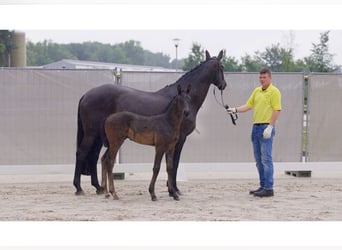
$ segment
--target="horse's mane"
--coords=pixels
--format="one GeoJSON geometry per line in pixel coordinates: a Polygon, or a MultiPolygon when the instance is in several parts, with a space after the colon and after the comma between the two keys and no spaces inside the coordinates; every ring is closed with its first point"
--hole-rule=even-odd
{"type": "Polygon", "coordinates": [[[202,62],[192,69],[179,78],[175,83],[175,84],[179,83],[179,82],[184,80],[184,78],[186,78],[195,71],[199,68],[204,64],[217,59],[217,57],[212,57],[208,60],[202,61],[202,62]]]}
{"type": "MultiPolygon", "coordinates": [[[[216,56],[214,56],[209,59],[210,60],[205,60],[201,62],[196,66],[184,74],[175,82],[171,84],[166,85],[165,87],[158,90],[156,91],[158,92],[162,92],[166,91],[166,93],[174,93],[168,91],[172,89],[179,84],[182,84],[183,81],[188,78],[194,75],[193,72],[196,71],[203,65],[214,60],[218,61],[216,56]]],[[[199,74],[195,74],[196,77],[199,74]]]]}
{"type": "Polygon", "coordinates": [[[176,84],[183,80],[185,78],[186,78],[191,74],[192,74],[193,71],[195,71],[205,63],[209,61],[203,61],[195,67],[191,69],[191,70],[187,72],[178,79],[174,84],[176,84]]]}
{"type": "Polygon", "coordinates": [[[213,60],[216,60],[217,57],[212,57],[208,60],[206,60],[201,62],[196,66],[187,72],[178,79],[177,80],[177,81],[173,83],[166,86],[164,87],[166,88],[174,86],[178,86],[176,85],[179,84],[185,79],[189,77],[190,74],[191,76],[193,72],[197,70],[204,64],[209,62],[213,60]]]}

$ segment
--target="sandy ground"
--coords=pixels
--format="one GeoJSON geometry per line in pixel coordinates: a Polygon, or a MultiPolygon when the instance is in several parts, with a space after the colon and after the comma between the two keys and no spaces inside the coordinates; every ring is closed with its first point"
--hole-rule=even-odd
{"type": "MultiPolygon", "coordinates": [[[[249,195],[248,191],[257,187],[256,170],[249,165],[239,170],[235,169],[229,171],[219,167],[214,171],[208,171],[208,167],[196,172],[190,166],[180,173],[179,187],[183,194],[178,202],[169,197],[165,183],[166,175],[161,173],[156,185],[156,193],[159,201],[152,202],[147,189],[149,184],[151,173],[147,171],[125,172],[125,180],[116,180],[115,185],[119,200],[106,199],[103,195],[96,195],[94,188],[90,186],[90,177],[82,176],[82,186],[86,194],[82,196],[75,196],[72,184],[73,173],[65,173],[56,171],[51,173],[21,174],[6,173],[0,175],[0,194],[1,200],[0,221],[166,221],[338,221],[342,220],[342,169],[339,163],[331,167],[319,165],[304,165],[312,170],[312,177],[297,177],[286,175],[283,169],[292,168],[299,165],[281,165],[275,172],[275,196],[268,198],[260,198],[249,195]]],[[[304,164],[298,167],[303,169],[304,164]]]]}

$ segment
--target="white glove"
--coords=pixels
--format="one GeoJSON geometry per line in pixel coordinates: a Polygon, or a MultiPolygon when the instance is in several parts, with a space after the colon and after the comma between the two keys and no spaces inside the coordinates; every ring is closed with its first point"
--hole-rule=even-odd
{"type": "Polygon", "coordinates": [[[229,113],[227,114],[233,114],[237,113],[237,109],[235,107],[233,108],[229,108],[225,110],[229,113]]]}
{"type": "Polygon", "coordinates": [[[268,139],[271,138],[273,127],[272,125],[268,125],[265,129],[263,133],[263,137],[264,139],[268,139]]]}

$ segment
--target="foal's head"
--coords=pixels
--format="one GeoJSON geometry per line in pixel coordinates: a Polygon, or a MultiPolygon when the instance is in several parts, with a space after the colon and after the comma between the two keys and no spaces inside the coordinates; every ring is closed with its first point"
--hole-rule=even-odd
{"type": "Polygon", "coordinates": [[[188,116],[190,112],[190,108],[189,104],[191,100],[191,98],[189,94],[190,93],[191,85],[188,85],[187,89],[184,91],[182,90],[180,85],[178,85],[177,88],[177,95],[175,98],[175,103],[177,112],[180,117],[186,117],[188,116]]]}

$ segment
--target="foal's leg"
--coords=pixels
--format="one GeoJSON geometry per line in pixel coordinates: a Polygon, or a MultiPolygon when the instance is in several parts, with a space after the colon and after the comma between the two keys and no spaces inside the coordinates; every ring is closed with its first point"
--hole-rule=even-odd
{"type": "Polygon", "coordinates": [[[175,201],[176,200],[179,200],[179,197],[173,185],[172,186],[173,180],[173,161],[174,149],[170,149],[172,150],[168,150],[166,154],[166,168],[168,176],[168,182],[167,180],[168,186],[169,195],[173,197],[175,201]]]}
{"type": "Polygon", "coordinates": [[[113,170],[116,156],[120,146],[113,146],[113,148],[111,144],[111,146],[109,149],[109,165],[107,165],[107,174],[109,185],[109,193],[112,194],[114,200],[118,200],[119,198],[116,193],[115,190],[113,176],[113,170]]]}
{"type": "Polygon", "coordinates": [[[165,151],[160,149],[157,146],[156,149],[154,163],[153,170],[153,174],[149,187],[149,192],[151,196],[152,201],[156,201],[157,199],[156,195],[155,194],[155,183],[160,170],[160,167],[161,161],[165,151]]]}

